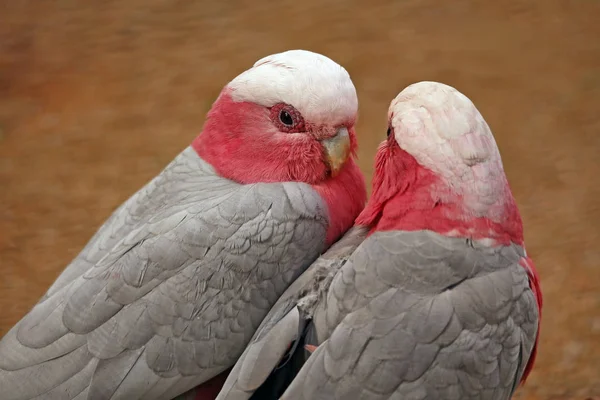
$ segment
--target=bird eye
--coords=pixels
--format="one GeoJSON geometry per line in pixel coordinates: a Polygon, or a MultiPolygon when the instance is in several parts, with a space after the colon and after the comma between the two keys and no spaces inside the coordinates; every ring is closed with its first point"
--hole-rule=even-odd
{"type": "Polygon", "coordinates": [[[388,127],[387,132],[387,136],[389,139],[391,132],[391,127],[388,127]]]}
{"type": "Polygon", "coordinates": [[[281,122],[285,125],[290,127],[294,125],[294,122],[292,116],[285,110],[281,110],[279,114],[279,118],[281,122]]]}
{"type": "Polygon", "coordinates": [[[279,131],[287,133],[296,133],[305,131],[305,125],[304,120],[300,112],[290,105],[285,103],[278,103],[269,108],[269,117],[279,131]]]}

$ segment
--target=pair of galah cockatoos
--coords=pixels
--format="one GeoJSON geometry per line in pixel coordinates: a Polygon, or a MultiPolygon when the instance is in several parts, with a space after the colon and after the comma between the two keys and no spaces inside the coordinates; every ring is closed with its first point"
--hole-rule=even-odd
{"type": "Polygon", "coordinates": [[[358,104],[355,88],[345,69],[325,56],[305,51],[290,51],[263,58],[228,84],[213,105],[201,134],[161,172],[116,210],[27,315],[0,340],[0,400],[48,399],[142,400],[171,399],[195,387],[189,398],[234,400],[245,399],[508,399],[533,368],[542,300],[536,271],[524,248],[522,222],[503,169],[500,155],[488,125],[468,97],[441,83],[423,82],[406,87],[390,104],[387,137],[377,151],[372,196],[366,205],[365,181],[354,160],[357,145],[355,132],[358,104]]]}

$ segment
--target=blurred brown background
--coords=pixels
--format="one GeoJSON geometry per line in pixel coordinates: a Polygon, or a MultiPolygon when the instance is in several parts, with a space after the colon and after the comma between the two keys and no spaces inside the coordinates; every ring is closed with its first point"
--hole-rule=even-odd
{"type": "Polygon", "coordinates": [[[361,168],[370,177],[376,145],[385,137],[387,108],[390,100],[405,86],[418,80],[438,80],[455,86],[474,101],[494,131],[504,159],[506,171],[523,214],[528,252],[535,258],[541,277],[545,301],[540,354],[533,375],[517,397],[531,399],[583,398],[600,394],[600,159],[600,2],[595,0],[497,1],[452,0],[321,1],[313,0],[250,1],[76,0],[37,1],[0,0],[0,336],[28,311],[71,258],[75,256],[112,210],[163,168],[200,131],[207,110],[224,84],[267,54],[297,47],[324,53],[346,67],[356,84],[360,101],[359,139],[361,168]]]}

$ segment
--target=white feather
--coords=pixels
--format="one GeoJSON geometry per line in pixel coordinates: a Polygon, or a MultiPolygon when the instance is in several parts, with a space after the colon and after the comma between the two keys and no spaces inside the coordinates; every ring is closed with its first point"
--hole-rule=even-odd
{"type": "Polygon", "coordinates": [[[355,119],[358,109],[358,101],[356,91],[349,74],[343,67],[327,57],[317,53],[303,50],[292,50],[268,56],[257,61],[252,68],[244,72],[231,81],[228,86],[232,91],[232,96],[235,101],[247,101],[269,107],[281,102],[294,106],[303,116],[306,121],[316,124],[338,125],[355,119]]]}
{"type": "Polygon", "coordinates": [[[471,100],[451,86],[436,82],[420,82],[408,86],[392,101],[388,113],[389,120],[394,130],[395,139],[399,146],[413,156],[421,165],[442,177],[453,191],[462,195],[467,206],[477,215],[486,215],[492,219],[501,218],[502,208],[490,207],[505,199],[505,193],[508,189],[499,151],[490,128],[471,100]],[[489,215],[496,210],[498,215],[489,215]]]}

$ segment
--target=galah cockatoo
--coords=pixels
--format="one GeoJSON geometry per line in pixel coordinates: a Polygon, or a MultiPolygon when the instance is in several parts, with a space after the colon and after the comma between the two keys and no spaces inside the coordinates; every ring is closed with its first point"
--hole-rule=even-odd
{"type": "Polygon", "coordinates": [[[500,154],[488,125],[472,102],[455,88],[436,82],[421,82],[407,87],[390,103],[388,137],[377,150],[372,196],[351,230],[312,265],[286,291],[267,316],[228,377],[217,400],[238,400],[250,398],[375,400],[474,399],[509,399],[534,366],[543,297],[535,267],[525,252],[521,217],[504,173],[500,154]]]}
{"type": "Polygon", "coordinates": [[[323,55],[298,50],[267,56],[226,85],[210,111],[201,134],[157,176],[116,210],[82,251],[62,273],[35,307],[0,340],[0,397],[4,400],[51,399],[103,400],[170,399],[214,377],[231,367],[247,345],[257,327],[284,290],[331,244],[351,226],[367,200],[364,179],[355,162],[355,125],[358,103],[355,89],[347,70],[323,55]]]}

